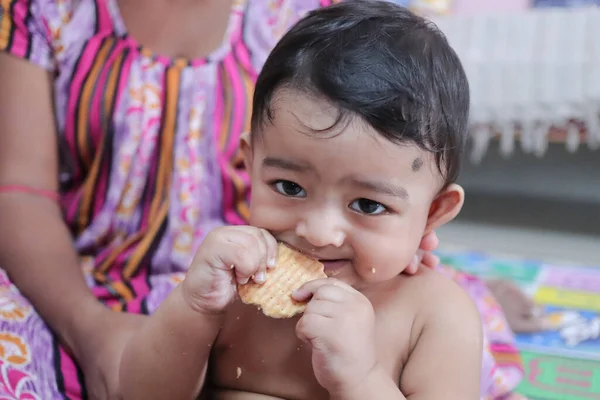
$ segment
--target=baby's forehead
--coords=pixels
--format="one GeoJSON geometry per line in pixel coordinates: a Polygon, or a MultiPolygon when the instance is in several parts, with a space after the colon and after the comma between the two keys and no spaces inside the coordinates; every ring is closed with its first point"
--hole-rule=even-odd
{"type": "Polygon", "coordinates": [[[275,165],[295,172],[335,181],[343,180],[346,176],[362,177],[373,176],[385,179],[412,180],[412,175],[424,183],[432,178],[437,180],[437,172],[433,158],[430,154],[411,144],[396,144],[377,134],[366,133],[362,130],[349,127],[333,137],[325,134],[303,132],[292,128],[283,128],[274,124],[263,132],[258,143],[260,156],[257,161],[263,163],[267,158],[276,160],[275,165]]]}
{"type": "Polygon", "coordinates": [[[422,175],[425,170],[437,181],[439,177],[433,153],[423,150],[410,141],[402,143],[394,142],[377,131],[358,115],[343,112],[323,96],[284,87],[275,92],[270,109],[271,119],[258,134],[265,140],[264,145],[273,154],[282,154],[289,158],[305,159],[316,165],[321,165],[328,168],[363,171],[365,174],[374,173],[396,174],[400,176],[407,174],[422,175]]]}
{"type": "MultiPolygon", "coordinates": [[[[311,130],[315,132],[324,131],[338,126],[342,112],[340,108],[330,102],[323,96],[289,88],[281,88],[275,92],[271,107],[271,111],[274,123],[289,125],[297,125],[302,128],[311,130]]],[[[348,116],[350,119],[354,116],[348,116]]]]}

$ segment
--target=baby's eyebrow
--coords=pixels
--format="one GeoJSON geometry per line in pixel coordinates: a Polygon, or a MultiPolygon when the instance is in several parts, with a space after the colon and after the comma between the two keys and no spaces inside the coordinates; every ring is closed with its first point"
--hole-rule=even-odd
{"type": "Polygon", "coordinates": [[[298,163],[293,161],[280,158],[272,157],[267,157],[263,159],[262,164],[264,167],[275,168],[286,170],[294,172],[306,172],[314,170],[314,169],[311,165],[302,163],[298,163]]]}
{"type": "Polygon", "coordinates": [[[380,181],[373,181],[354,178],[350,178],[346,180],[351,184],[373,192],[379,193],[381,194],[399,198],[403,200],[408,200],[409,196],[408,192],[403,187],[392,184],[392,183],[380,181]]]}

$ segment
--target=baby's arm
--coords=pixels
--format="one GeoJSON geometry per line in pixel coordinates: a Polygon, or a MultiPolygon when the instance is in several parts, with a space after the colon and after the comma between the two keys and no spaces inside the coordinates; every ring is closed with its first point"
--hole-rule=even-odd
{"type": "Polygon", "coordinates": [[[198,396],[204,381],[211,349],[225,317],[227,308],[235,299],[237,283],[246,284],[251,278],[258,282],[264,276],[267,265],[273,266],[277,257],[277,242],[267,231],[248,226],[232,226],[218,228],[210,232],[200,246],[183,282],[171,293],[152,316],[145,321],[139,332],[127,345],[121,360],[120,373],[120,387],[124,400],[153,399],[192,399],[198,396]]]}
{"type": "Polygon", "coordinates": [[[401,390],[408,400],[478,400],[480,396],[480,380],[482,364],[483,342],[482,324],[479,313],[469,296],[453,282],[439,276],[432,280],[427,289],[426,297],[421,299],[427,307],[423,307],[423,328],[406,364],[401,379],[401,390]]]}

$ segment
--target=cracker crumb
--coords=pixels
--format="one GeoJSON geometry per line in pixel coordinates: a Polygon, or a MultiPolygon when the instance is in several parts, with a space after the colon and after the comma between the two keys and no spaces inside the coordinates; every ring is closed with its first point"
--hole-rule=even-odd
{"type": "Polygon", "coordinates": [[[373,267],[371,271],[373,275],[374,274],[376,273],[376,269],[374,268],[373,267]]]}
{"type": "Polygon", "coordinates": [[[236,374],[236,376],[237,374],[236,379],[239,379],[240,378],[242,374],[242,370],[241,367],[237,367],[236,374]]]}

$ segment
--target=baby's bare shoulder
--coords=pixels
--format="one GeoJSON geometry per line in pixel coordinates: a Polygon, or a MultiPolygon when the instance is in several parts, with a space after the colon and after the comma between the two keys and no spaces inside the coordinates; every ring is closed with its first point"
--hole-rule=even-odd
{"type": "Polygon", "coordinates": [[[459,313],[460,312],[477,313],[475,305],[473,301],[466,291],[456,282],[449,277],[437,271],[426,268],[422,268],[414,278],[408,276],[406,285],[411,294],[419,304],[419,315],[437,318],[440,313],[453,312],[459,313]]]}
{"type": "Polygon", "coordinates": [[[415,275],[400,275],[394,281],[392,291],[396,294],[395,298],[399,301],[403,301],[406,296],[416,300],[426,300],[426,304],[433,305],[442,304],[447,301],[447,296],[462,296],[467,294],[464,291],[458,284],[448,277],[436,271],[426,267],[422,267],[415,275]]]}
{"type": "Polygon", "coordinates": [[[435,322],[445,321],[449,318],[453,321],[458,321],[466,319],[476,320],[480,317],[472,299],[457,283],[445,275],[431,269],[423,267],[415,275],[402,275],[397,278],[388,292],[388,308],[389,314],[409,314],[413,316],[412,335],[418,336],[424,327],[435,322]],[[456,318],[459,314],[462,318],[456,318]]]}
{"type": "Polygon", "coordinates": [[[389,355],[398,354],[399,369],[395,370],[401,377],[404,366],[419,344],[423,342],[424,334],[443,337],[445,330],[459,331],[463,329],[461,325],[472,326],[470,330],[475,330],[480,323],[479,315],[472,301],[466,292],[452,280],[439,272],[424,267],[416,275],[401,275],[384,285],[376,289],[376,297],[371,299],[377,316],[379,328],[382,333],[379,339],[385,346],[389,355]]]}

